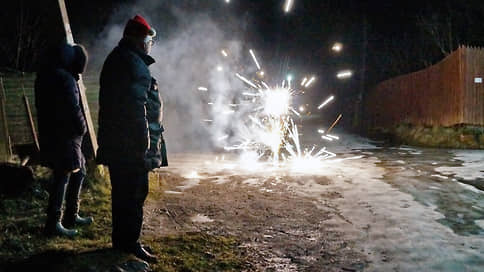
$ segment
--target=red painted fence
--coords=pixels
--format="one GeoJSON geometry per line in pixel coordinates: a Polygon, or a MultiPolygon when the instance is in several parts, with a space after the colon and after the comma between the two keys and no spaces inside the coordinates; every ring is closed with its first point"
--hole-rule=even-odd
{"type": "Polygon", "coordinates": [[[420,71],[390,79],[379,84],[368,94],[365,100],[365,125],[370,128],[390,128],[402,123],[430,126],[451,126],[460,124],[484,126],[484,49],[480,48],[462,46],[439,63],[420,71]]]}

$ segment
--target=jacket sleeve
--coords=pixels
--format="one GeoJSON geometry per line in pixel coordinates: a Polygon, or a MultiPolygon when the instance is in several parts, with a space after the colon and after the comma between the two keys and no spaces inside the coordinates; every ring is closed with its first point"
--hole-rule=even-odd
{"type": "Polygon", "coordinates": [[[67,78],[64,82],[63,90],[62,94],[65,105],[65,111],[66,116],[70,121],[72,125],[74,135],[79,136],[84,135],[87,131],[86,121],[83,112],[81,105],[79,89],[76,81],[72,78],[67,78]]]}
{"type": "Polygon", "coordinates": [[[132,102],[129,103],[131,117],[134,122],[133,126],[134,132],[136,139],[132,139],[136,145],[136,150],[142,153],[143,157],[149,148],[149,131],[146,106],[148,98],[148,92],[150,87],[151,79],[144,74],[136,71],[132,74],[132,78],[127,86],[130,99],[132,102]]]}

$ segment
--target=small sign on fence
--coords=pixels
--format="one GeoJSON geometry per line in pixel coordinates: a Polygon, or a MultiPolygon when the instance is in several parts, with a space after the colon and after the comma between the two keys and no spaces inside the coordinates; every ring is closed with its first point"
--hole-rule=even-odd
{"type": "Polygon", "coordinates": [[[475,78],[474,79],[474,83],[481,84],[483,83],[483,78],[481,77],[477,77],[475,78]]]}

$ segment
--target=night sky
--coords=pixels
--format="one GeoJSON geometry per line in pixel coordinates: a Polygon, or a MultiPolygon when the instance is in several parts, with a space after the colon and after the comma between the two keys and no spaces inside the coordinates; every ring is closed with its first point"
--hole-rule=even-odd
{"type": "MultiPolygon", "coordinates": [[[[258,1],[234,0],[228,5],[222,0],[183,0],[179,1],[155,1],[168,10],[170,5],[175,5],[182,9],[198,13],[208,13],[223,26],[226,21],[236,22],[230,25],[232,29],[237,28],[236,35],[242,35],[246,43],[264,53],[265,59],[278,60],[281,72],[292,69],[305,69],[324,74],[332,73],[339,68],[350,68],[356,71],[356,79],[361,78],[362,64],[366,60],[366,85],[371,85],[389,77],[421,69],[440,60],[444,55],[435,43],[432,36],[423,28],[418,18],[424,18],[442,28],[450,24],[446,18],[450,19],[455,48],[459,44],[480,45],[484,44],[484,25],[480,20],[484,15],[484,6],[481,1],[434,0],[426,1],[387,1],[329,0],[325,1],[303,0],[295,0],[294,8],[288,15],[282,12],[284,0],[270,0],[258,1]],[[329,50],[333,41],[341,41],[345,46],[345,51],[337,57],[329,50]]],[[[39,1],[29,0],[8,1],[0,12],[1,25],[0,36],[0,66],[28,71],[34,70],[38,49],[44,47],[48,42],[62,38],[62,30],[56,0],[39,1]],[[29,41],[19,57],[15,57],[19,36],[18,32],[21,13],[32,21],[24,27],[24,32],[36,34],[23,36],[23,42],[29,41]]],[[[124,7],[140,1],[78,0],[66,0],[74,33],[76,39],[89,47],[99,39],[99,35],[114,14],[124,7]]],[[[163,26],[157,26],[162,32],[169,33],[175,23],[167,12],[165,17],[162,10],[152,11],[151,16],[162,17],[163,26]]]]}

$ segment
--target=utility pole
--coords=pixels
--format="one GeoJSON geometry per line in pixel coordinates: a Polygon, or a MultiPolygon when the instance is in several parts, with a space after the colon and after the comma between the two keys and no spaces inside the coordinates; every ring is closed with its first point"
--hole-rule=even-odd
{"type": "MultiPolygon", "coordinates": [[[[88,134],[90,145],[88,149],[95,158],[98,146],[98,145],[93,123],[92,120],[88,104],[85,85],[83,83],[82,75],[78,75],[80,76],[78,82],[82,107],[86,121],[87,125],[88,134]]],[[[66,36],[66,40],[68,44],[74,44],[74,40],[70,25],[67,11],[66,6],[64,0],[58,0],[59,6],[61,13],[62,19],[64,26],[66,36]]]]}

